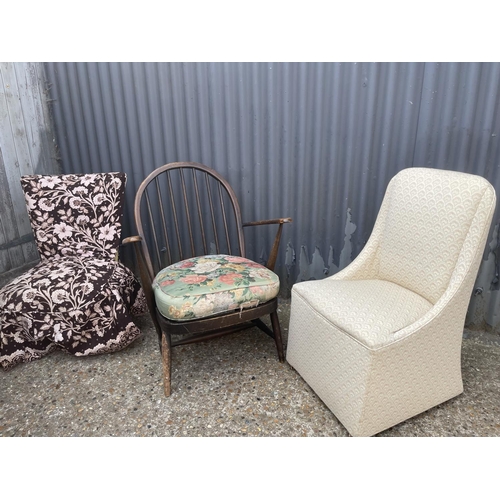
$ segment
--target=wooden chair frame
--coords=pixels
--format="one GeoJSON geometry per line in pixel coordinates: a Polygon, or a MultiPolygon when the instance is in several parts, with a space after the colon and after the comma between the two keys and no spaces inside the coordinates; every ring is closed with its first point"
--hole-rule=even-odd
{"type": "MultiPolygon", "coordinates": [[[[292,222],[292,218],[283,218],[242,223],[240,208],[235,194],[229,183],[214,170],[204,165],[193,162],[177,162],[164,165],[151,172],[140,185],[136,194],[134,208],[134,215],[138,234],[124,239],[123,244],[133,243],[136,253],[141,281],[152,320],[159,337],[163,363],[164,392],[167,397],[171,394],[171,350],[176,346],[210,339],[256,326],[272,338],[275,342],[280,363],[285,359],[279,322],[277,312],[277,298],[252,308],[225,313],[210,317],[187,321],[172,321],[164,317],[159,311],[156,306],[152,285],[154,278],[161,269],[155,269],[145,238],[141,207],[142,197],[146,195],[147,214],[152,217],[149,199],[145,193],[150,183],[155,182],[160,203],[165,235],[168,239],[163,203],[157,177],[165,173],[168,177],[171,171],[179,169],[183,200],[186,211],[190,235],[191,254],[183,256],[181,251],[181,260],[196,256],[194,252],[193,235],[191,231],[191,217],[188,206],[188,198],[183,169],[193,169],[193,175],[198,216],[201,223],[202,211],[200,203],[199,188],[194,170],[204,172],[209,186],[208,175],[219,181],[219,200],[222,205],[224,228],[227,243],[230,248],[226,211],[221,192],[224,188],[229,197],[234,213],[240,257],[245,257],[244,227],[272,224],[279,225],[266,267],[273,271],[276,261],[282,232],[283,224],[292,222]],[[266,314],[270,315],[272,331],[260,318],[266,314]],[[171,337],[179,335],[183,337],[175,339],[171,337]]],[[[213,198],[208,186],[208,197],[215,231],[213,198]]],[[[178,240],[179,238],[179,227],[175,205],[172,211],[178,240]]],[[[210,253],[203,233],[203,243],[206,254],[210,253]]],[[[157,248],[159,243],[155,233],[153,237],[157,248]]],[[[217,253],[220,244],[216,241],[217,253]]]]}

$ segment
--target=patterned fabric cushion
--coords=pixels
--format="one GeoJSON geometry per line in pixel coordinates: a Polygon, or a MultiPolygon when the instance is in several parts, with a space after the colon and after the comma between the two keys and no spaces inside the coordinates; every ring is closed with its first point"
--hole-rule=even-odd
{"type": "Polygon", "coordinates": [[[378,348],[394,341],[394,334],[424,316],[431,309],[432,304],[423,297],[394,283],[381,280],[337,280],[328,278],[323,280],[303,282],[294,285],[294,290],[322,316],[343,331],[370,348],[378,348]]]}
{"type": "Polygon", "coordinates": [[[169,319],[178,321],[189,320],[211,316],[225,312],[257,306],[276,297],[279,291],[279,279],[277,275],[265,267],[246,258],[226,255],[207,255],[178,262],[161,270],[157,275],[153,283],[154,292],[158,309],[162,315],[169,319]]]}

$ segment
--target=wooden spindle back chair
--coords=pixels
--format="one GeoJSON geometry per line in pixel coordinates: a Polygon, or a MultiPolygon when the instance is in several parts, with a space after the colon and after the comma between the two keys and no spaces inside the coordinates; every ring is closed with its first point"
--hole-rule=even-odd
{"type": "MultiPolygon", "coordinates": [[[[171,348],[175,346],[210,339],[256,325],[275,340],[280,362],[285,361],[277,312],[277,297],[250,308],[242,308],[186,321],[177,321],[167,317],[159,310],[153,287],[158,273],[171,265],[195,257],[218,255],[235,256],[245,258],[245,244],[243,227],[267,224],[278,224],[278,231],[266,267],[272,271],[276,261],[283,225],[292,220],[285,218],[243,223],[237,197],[228,182],[214,170],[202,164],[191,162],[178,162],[165,165],[154,170],[139,186],[135,199],[134,213],[138,235],[124,239],[124,243],[134,243],[139,266],[141,280],[152,319],[160,339],[164,370],[165,395],[169,395],[171,391],[171,348]],[[259,318],[266,314],[270,315],[272,330],[259,318]]],[[[249,261],[254,268],[261,267],[256,263],[249,261]]]]}

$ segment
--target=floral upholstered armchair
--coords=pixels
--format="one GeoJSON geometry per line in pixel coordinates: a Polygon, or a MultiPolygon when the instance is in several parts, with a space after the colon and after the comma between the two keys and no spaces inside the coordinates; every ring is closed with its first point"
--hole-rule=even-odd
{"type": "Polygon", "coordinates": [[[34,235],[41,261],[35,266],[0,290],[0,365],[7,370],[18,364],[40,358],[58,348],[78,356],[83,356],[113,352],[124,348],[141,335],[131,316],[147,311],[141,286],[130,270],[115,259],[120,239],[126,177],[124,173],[99,173],[46,176],[35,175],[22,177],[21,182],[34,235]]]}

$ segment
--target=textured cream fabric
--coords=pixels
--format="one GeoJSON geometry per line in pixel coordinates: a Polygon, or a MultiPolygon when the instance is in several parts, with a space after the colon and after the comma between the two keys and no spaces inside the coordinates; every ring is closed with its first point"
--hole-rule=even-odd
{"type": "Polygon", "coordinates": [[[300,296],[328,321],[338,328],[369,347],[377,347],[391,342],[394,338],[394,333],[413,323],[424,315],[432,308],[432,304],[417,294],[394,283],[380,280],[352,280],[354,281],[325,279],[318,281],[301,282],[294,286],[295,293],[300,296]]]}
{"type": "Polygon", "coordinates": [[[375,434],[463,392],[460,362],[461,342],[466,311],[486,241],[496,202],[494,189],[485,179],[468,174],[423,168],[412,168],[401,171],[389,185],[370,239],[358,257],[344,270],[325,280],[296,284],[292,291],[292,306],[287,353],[287,359],[338,418],[352,435],[366,436],[375,434]],[[384,306],[382,299],[369,297],[376,288],[387,297],[394,309],[384,306]],[[346,310],[328,303],[329,298],[341,301],[346,310]],[[362,325],[355,318],[363,318],[368,326],[362,325]],[[398,285],[409,293],[398,293],[398,285]],[[352,298],[355,293],[361,294],[359,299],[352,298]],[[368,291],[359,291],[364,284],[368,291]],[[338,298],[342,291],[347,298],[338,298]]]}
{"type": "Polygon", "coordinates": [[[435,303],[444,292],[457,262],[458,256],[475,213],[481,199],[488,187],[483,178],[476,176],[449,171],[440,171],[438,183],[426,182],[429,170],[414,167],[401,176],[396,176],[389,187],[389,206],[379,245],[380,264],[378,274],[379,278],[395,282],[419,294],[435,303]],[[465,176],[466,182],[461,181],[465,176]]]}

